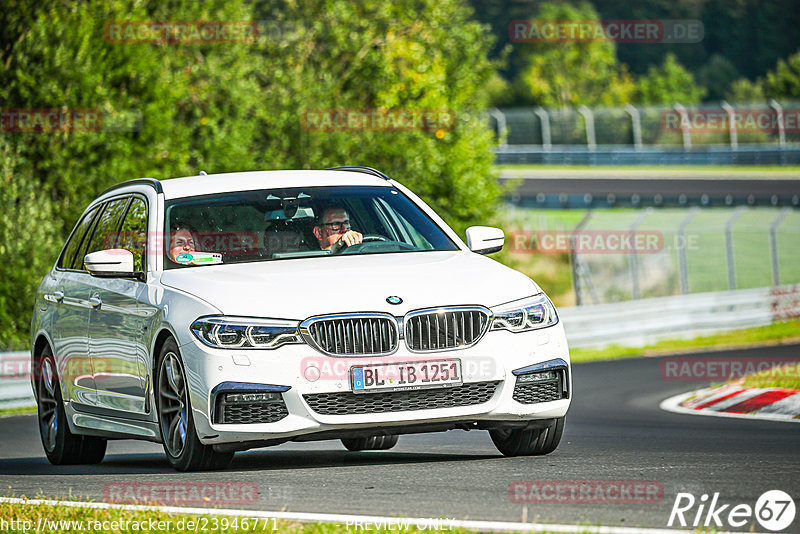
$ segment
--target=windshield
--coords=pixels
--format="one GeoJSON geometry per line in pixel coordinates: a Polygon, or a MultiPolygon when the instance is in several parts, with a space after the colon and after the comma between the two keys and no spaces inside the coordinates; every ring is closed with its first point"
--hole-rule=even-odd
{"type": "Polygon", "coordinates": [[[458,250],[456,244],[424,213],[401,192],[391,187],[304,187],[224,193],[179,199],[167,202],[165,237],[166,269],[202,265],[278,260],[316,256],[458,250]]]}

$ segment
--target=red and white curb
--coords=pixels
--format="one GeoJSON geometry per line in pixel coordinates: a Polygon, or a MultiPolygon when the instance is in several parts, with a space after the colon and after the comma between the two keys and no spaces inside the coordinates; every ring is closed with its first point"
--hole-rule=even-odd
{"type": "Polygon", "coordinates": [[[800,390],[780,388],[763,388],[747,387],[733,383],[680,394],[665,400],[660,404],[660,408],[667,411],[686,414],[768,420],[800,423],[800,390]]]}

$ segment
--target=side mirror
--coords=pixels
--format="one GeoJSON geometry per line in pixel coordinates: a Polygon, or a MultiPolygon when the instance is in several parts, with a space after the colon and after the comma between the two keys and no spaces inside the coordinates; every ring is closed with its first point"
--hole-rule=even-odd
{"type": "Polygon", "coordinates": [[[481,254],[489,254],[497,252],[503,248],[504,242],[504,234],[502,230],[498,228],[482,226],[473,226],[466,229],[466,238],[468,247],[474,252],[481,254]]]}
{"type": "Polygon", "coordinates": [[[111,278],[120,277],[131,277],[140,278],[140,273],[134,272],[134,264],[132,252],[122,249],[108,249],[87,254],[84,258],[84,263],[89,273],[94,276],[111,278]]]}

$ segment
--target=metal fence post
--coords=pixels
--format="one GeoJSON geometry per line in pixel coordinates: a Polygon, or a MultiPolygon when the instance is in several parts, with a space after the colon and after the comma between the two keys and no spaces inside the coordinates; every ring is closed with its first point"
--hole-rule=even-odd
{"type": "Polygon", "coordinates": [[[673,108],[680,114],[681,118],[681,126],[684,150],[691,148],[691,142],[690,123],[687,110],[684,106],[679,103],[674,103],[673,108]]]}
{"type": "Polygon", "coordinates": [[[736,281],[734,259],[735,261],[732,238],[732,226],[744,212],[747,207],[739,206],[725,224],[725,234],[726,256],[728,275],[728,285],[731,290],[736,289],[736,281]]]}
{"type": "Polygon", "coordinates": [[[638,150],[642,148],[642,142],[641,121],[639,111],[632,105],[628,103],[625,107],[626,112],[631,116],[632,135],[634,147],[638,150]]]}
{"type": "Polygon", "coordinates": [[[769,231],[772,271],[773,285],[776,286],[780,285],[780,275],[779,271],[777,239],[776,232],[777,228],[791,211],[792,208],[784,207],[770,225],[769,231]]]}
{"type": "Polygon", "coordinates": [[[540,106],[536,106],[534,111],[540,120],[542,140],[542,145],[545,150],[550,150],[552,146],[549,116],[546,110],[540,106]]]}
{"type": "MultiPolygon", "coordinates": [[[[632,282],[632,299],[636,300],[640,298],[640,292],[638,272],[638,260],[636,248],[633,246],[629,255],[630,259],[630,267],[632,282]]],[[[653,212],[652,208],[648,207],[641,212],[635,219],[629,228],[632,242],[635,242],[635,229],[653,212]]]]}
{"type": "Polygon", "coordinates": [[[581,220],[569,234],[569,258],[571,273],[573,287],[576,295],[576,305],[581,306],[583,303],[581,281],[583,265],[578,260],[575,246],[576,234],[580,232],[590,219],[593,211],[589,208],[581,220]]]}
{"type": "Polygon", "coordinates": [[[497,123],[498,133],[498,137],[500,140],[500,146],[503,147],[507,146],[507,122],[505,116],[502,111],[497,108],[491,108],[489,111],[490,115],[495,118],[497,123]]]}
{"type": "Polygon", "coordinates": [[[769,104],[776,112],[778,121],[779,140],[779,144],[782,148],[786,145],[784,115],[783,110],[780,104],[774,99],[770,99],[769,104]]]}
{"type": "Polygon", "coordinates": [[[735,118],[735,110],[727,101],[723,100],[720,103],[721,108],[728,113],[730,145],[732,149],[738,149],[738,139],[737,128],[735,118]]]}
{"type": "Polygon", "coordinates": [[[593,112],[586,106],[582,105],[578,108],[578,112],[584,117],[585,123],[587,147],[591,150],[596,150],[596,141],[593,112]]]}
{"type": "Polygon", "coordinates": [[[681,240],[678,250],[679,260],[679,271],[681,291],[682,294],[689,294],[688,264],[687,251],[688,246],[686,236],[686,228],[699,211],[697,206],[691,208],[686,216],[680,221],[677,234],[681,240]]]}

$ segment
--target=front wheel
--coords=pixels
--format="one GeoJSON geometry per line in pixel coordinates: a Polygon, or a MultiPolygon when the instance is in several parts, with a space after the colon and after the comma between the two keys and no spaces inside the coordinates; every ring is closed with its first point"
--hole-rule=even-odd
{"type": "Polygon", "coordinates": [[[544,455],[551,453],[558,447],[563,433],[565,422],[565,416],[551,420],[550,424],[542,428],[518,429],[502,429],[490,430],[490,436],[498,450],[505,456],[521,456],[544,455]]]}
{"type": "Polygon", "coordinates": [[[72,434],[68,426],[54,357],[50,348],[46,346],[36,362],[34,383],[36,387],[40,436],[47,458],[52,465],[96,464],[101,462],[106,452],[107,440],[97,437],[72,434]]]}
{"type": "Polygon", "coordinates": [[[173,339],[168,339],[164,344],[159,354],[157,369],[156,394],[158,416],[164,450],[171,465],[178,471],[185,471],[223,469],[230,465],[234,452],[221,453],[214,450],[212,446],[205,445],[200,442],[196,432],[189,397],[186,376],[177,345],[173,339]]]}

